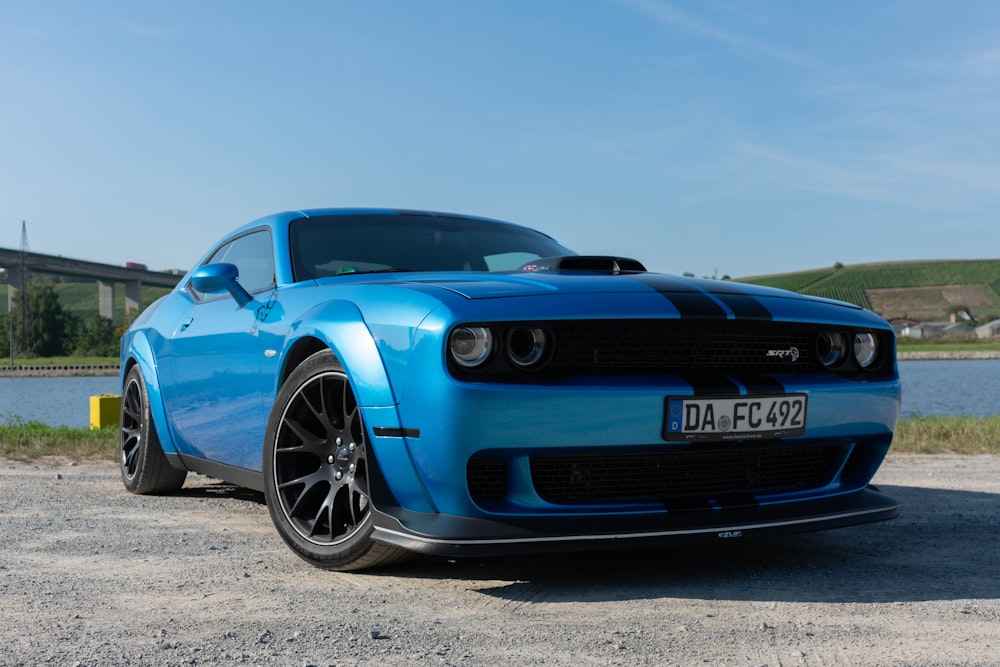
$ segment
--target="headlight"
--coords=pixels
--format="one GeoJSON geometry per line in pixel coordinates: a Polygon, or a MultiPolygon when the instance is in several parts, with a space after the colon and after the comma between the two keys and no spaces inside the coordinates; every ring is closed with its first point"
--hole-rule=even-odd
{"type": "Polygon", "coordinates": [[[854,337],[853,346],[853,352],[855,360],[861,368],[868,368],[874,364],[878,357],[878,341],[874,334],[870,333],[856,333],[854,337]]]}
{"type": "Polygon", "coordinates": [[[544,330],[536,328],[514,328],[507,336],[507,356],[513,364],[521,368],[527,368],[538,364],[545,354],[548,338],[544,330]]]}
{"type": "Polygon", "coordinates": [[[491,332],[488,328],[472,326],[473,327],[459,327],[450,334],[449,347],[452,357],[457,364],[465,368],[473,368],[481,365],[488,360],[493,348],[493,337],[491,332]]]}
{"type": "Polygon", "coordinates": [[[845,360],[847,353],[847,338],[844,334],[837,332],[821,332],[817,339],[817,354],[818,358],[823,365],[828,368],[832,368],[838,366],[845,360]]]}

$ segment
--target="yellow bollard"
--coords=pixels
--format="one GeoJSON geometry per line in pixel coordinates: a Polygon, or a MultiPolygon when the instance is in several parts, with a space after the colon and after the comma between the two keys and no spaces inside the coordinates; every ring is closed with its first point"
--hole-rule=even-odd
{"type": "Polygon", "coordinates": [[[110,426],[118,425],[121,406],[121,397],[117,395],[109,394],[90,396],[90,429],[95,430],[110,426]]]}

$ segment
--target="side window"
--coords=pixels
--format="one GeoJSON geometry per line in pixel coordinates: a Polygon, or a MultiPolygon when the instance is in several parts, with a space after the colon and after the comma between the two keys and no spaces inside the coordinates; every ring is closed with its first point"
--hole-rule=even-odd
{"type": "Polygon", "coordinates": [[[266,229],[241,236],[223,245],[207,260],[206,264],[229,262],[237,266],[239,273],[239,283],[251,294],[273,288],[275,284],[275,271],[272,244],[269,232],[266,229]]]}

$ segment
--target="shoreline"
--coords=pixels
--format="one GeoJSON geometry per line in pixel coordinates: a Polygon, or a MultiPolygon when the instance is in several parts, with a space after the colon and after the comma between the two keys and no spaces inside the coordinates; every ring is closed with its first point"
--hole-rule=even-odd
{"type": "MultiPolygon", "coordinates": [[[[116,376],[120,373],[118,364],[88,365],[39,365],[0,366],[0,377],[37,377],[116,376]]],[[[897,351],[897,361],[930,361],[953,360],[1000,360],[1000,350],[996,350],[916,351],[897,351]]]]}
{"type": "Polygon", "coordinates": [[[947,360],[993,360],[1000,359],[1000,351],[994,350],[967,350],[945,351],[907,351],[897,352],[897,361],[947,360]]]}
{"type": "Polygon", "coordinates": [[[119,364],[91,365],[77,365],[67,364],[65,365],[34,365],[0,366],[0,377],[61,377],[100,376],[113,377],[119,375],[119,364]]]}

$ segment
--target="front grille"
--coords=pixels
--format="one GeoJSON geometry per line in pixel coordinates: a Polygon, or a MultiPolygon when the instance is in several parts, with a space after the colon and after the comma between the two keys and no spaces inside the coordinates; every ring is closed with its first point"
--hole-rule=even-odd
{"type": "Polygon", "coordinates": [[[814,327],[781,323],[734,322],[631,321],[579,321],[553,324],[554,354],[548,369],[554,372],[570,374],[611,373],[652,373],[661,374],[720,373],[730,374],[749,373],[773,374],[818,372],[824,370],[815,355],[817,331],[814,327]],[[796,355],[777,356],[768,352],[793,350],[796,355]]]}
{"type": "Polygon", "coordinates": [[[531,476],[536,492],[546,501],[556,504],[654,502],[665,502],[672,498],[695,497],[710,499],[722,496],[769,494],[818,488],[830,483],[843,459],[845,448],[838,444],[788,447],[769,445],[750,447],[691,449],[671,451],[609,455],[557,455],[533,456],[530,460],[531,476]]]}
{"type": "Polygon", "coordinates": [[[749,378],[782,375],[815,375],[833,373],[846,379],[869,380],[889,379],[894,373],[894,340],[890,331],[871,331],[878,337],[881,354],[873,366],[861,370],[847,351],[842,362],[829,369],[823,365],[816,350],[821,332],[839,333],[849,341],[859,329],[788,322],[724,320],[564,320],[470,324],[489,328],[498,344],[487,362],[476,368],[460,367],[449,354],[449,370],[457,379],[474,381],[545,383],[575,376],[606,376],[677,375],[685,377],[733,376],[749,378]],[[518,367],[510,362],[511,352],[504,347],[512,339],[510,334],[524,328],[541,329],[547,344],[539,363],[528,367],[518,367]]]}

